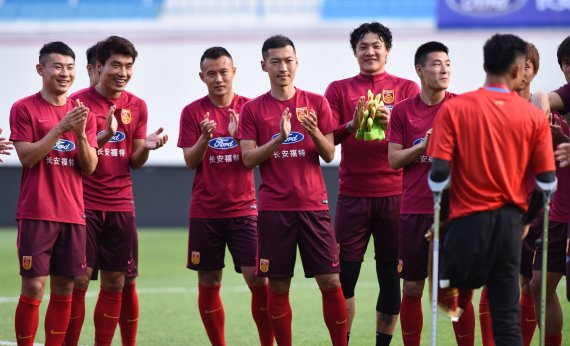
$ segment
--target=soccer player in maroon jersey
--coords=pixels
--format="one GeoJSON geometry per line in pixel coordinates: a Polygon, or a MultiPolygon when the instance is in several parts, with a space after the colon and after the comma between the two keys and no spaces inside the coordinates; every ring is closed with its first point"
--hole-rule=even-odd
{"type": "MultiPolygon", "coordinates": [[[[133,72],[133,65],[138,54],[135,48],[129,40],[114,35],[97,44],[96,52],[97,68],[100,78],[98,84],[73,94],[71,98],[83,100],[95,115],[98,133],[97,138],[99,163],[93,175],[83,180],[87,221],[87,274],[77,279],[74,291],[74,314],[71,321],[74,337],[79,338],[81,325],[84,315],[84,298],[93,269],[100,269],[101,286],[94,314],[95,330],[95,345],[110,345],[117,325],[120,324],[123,345],[135,345],[139,311],[135,282],[137,273],[138,247],[130,170],[142,167],[149,157],[149,152],[163,146],[168,139],[161,128],[147,136],[147,107],[144,101],[125,90],[133,72]]],[[[75,344],[77,340],[69,340],[65,343],[75,344]]]]}
{"type": "MultiPolygon", "coordinates": [[[[14,149],[12,145],[13,143],[5,138],[6,137],[0,137],[0,154],[4,155],[8,155],[12,154],[9,152],[14,149]]],[[[0,134],[2,133],[2,129],[0,127],[0,134]]],[[[0,157],[0,162],[3,162],[1,158],[0,157]]]]}
{"type": "Polygon", "coordinates": [[[525,180],[528,166],[540,182],[549,183],[555,181],[552,141],[547,118],[541,111],[513,92],[522,82],[528,44],[516,36],[495,34],[484,45],[484,66],[487,76],[484,88],[455,97],[443,105],[435,120],[429,148],[433,158],[430,181],[443,183],[451,177],[449,223],[441,249],[442,257],[441,282],[443,286],[471,289],[486,285],[490,305],[495,345],[522,345],[520,324],[519,277],[523,228],[533,219],[542,203],[533,199],[529,205],[535,206],[529,210],[525,180]]]}
{"type": "Polygon", "coordinates": [[[196,171],[193,183],[190,212],[187,268],[198,271],[198,300],[199,312],[212,345],[225,345],[224,330],[224,311],[219,292],[221,285],[226,243],[232,255],[236,271],[241,272],[252,294],[251,308],[253,317],[258,329],[260,344],[266,346],[273,345],[274,339],[267,313],[267,300],[268,290],[267,279],[255,276],[257,241],[257,210],[253,170],[243,166],[239,145],[235,138],[242,105],[250,99],[234,93],[232,84],[236,71],[231,54],[224,47],[211,47],[204,52],[200,60],[200,79],[207,85],[208,95],[189,104],[182,110],[178,146],[182,148],[187,167],[196,171]]]}
{"type": "Polygon", "coordinates": [[[325,95],[329,102],[335,119],[334,144],[341,144],[341,160],[339,170],[339,193],[335,217],[335,231],[340,250],[341,269],[340,278],[348,312],[348,334],[355,314],[355,301],[354,292],[361,266],[370,236],[374,237],[376,269],[380,290],[376,306],[376,337],[378,345],[386,345],[390,343],[400,310],[400,290],[398,272],[398,243],[400,204],[402,189],[402,170],[395,170],[390,167],[388,161],[388,141],[364,141],[356,140],[353,133],[359,126],[363,113],[355,110],[359,101],[370,90],[375,94],[381,94],[385,106],[380,108],[380,116],[387,125],[392,107],[400,101],[418,94],[419,90],[417,83],[386,73],[386,62],[392,46],[392,35],[390,30],[382,24],[374,22],[363,24],[351,32],[350,37],[351,46],[359,66],[359,74],[353,77],[333,82],[328,86],[325,95]]]}
{"type": "Polygon", "coordinates": [[[289,300],[289,291],[295,263],[297,245],[300,251],[306,277],[315,277],[322,294],[324,319],[333,345],[346,345],[346,306],[342,294],[338,273],[340,269],[336,243],[329,212],[327,194],[318,157],[329,163],[334,158],[333,131],[334,127],[330,108],[325,97],[294,87],[294,80],[298,62],[293,42],[285,36],[277,35],[269,38],[263,43],[261,67],[268,75],[271,86],[270,91],[246,103],[242,109],[237,137],[240,141],[243,162],[248,169],[259,165],[262,181],[259,192],[257,275],[269,278],[269,291],[268,312],[277,343],[281,345],[292,345],[291,321],[292,312],[289,300]]]}
{"type": "MultiPolygon", "coordinates": [[[[451,66],[447,48],[443,43],[431,41],[423,44],[417,49],[414,60],[416,72],[421,82],[421,91],[419,95],[407,99],[394,106],[391,114],[388,132],[388,160],[393,169],[403,169],[403,193],[401,202],[399,247],[398,252],[401,270],[399,275],[403,280],[403,295],[400,318],[404,345],[420,345],[423,323],[421,299],[428,272],[429,244],[425,237],[426,232],[433,225],[433,197],[427,183],[427,178],[431,165],[431,158],[427,151],[433,122],[437,113],[443,104],[453,98],[455,94],[446,91],[450,82],[451,66]]],[[[474,327],[475,323],[473,307],[469,301],[457,323],[453,323],[457,345],[474,345],[474,327]]],[[[449,307],[456,305],[457,296],[445,296],[446,303],[449,307]]]]}
{"type": "Polygon", "coordinates": [[[16,216],[18,223],[18,256],[20,264],[21,292],[15,315],[15,330],[18,345],[33,345],[39,321],[39,310],[48,274],[50,278],[51,295],[45,318],[46,345],[61,345],[64,340],[70,315],[74,277],[85,274],[85,249],[86,233],[82,179],[94,171],[98,161],[96,153],[97,146],[95,121],[81,101],[73,102],[66,94],[75,79],[75,54],[67,45],[61,42],[50,42],[41,48],[36,69],[43,82],[41,91],[18,101],[13,105],[10,114],[11,139],[23,167],[21,189],[16,216]]]}
{"type": "MultiPolygon", "coordinates": [[[[570,218],[570,168],[560,164],[557,167],[558,188],[553,197],[549,218],[548,241],[548,258],[546,278],[546,300],[545,305],[546,317],[544,334],[545,338],[545,345],[562,345],[563,314],[557,291],[557,287],[562,277],[570,275],[570,263],[567,259],[569,254],[568,249],[570,234],[569,224],[570,218]]],[[[566,85],[548,94],[554,103],[553,109],[559,112],[550,116],[552,136],[555,147],[560,144],[568,142],[568,124],[563,119],[563,114],[567,114],[570,110],[567,106],[570,100],[570,84],[566,85]]],[[[536,248],[532,276],[530,283],[535,311],[540,311],[541,302],[542,244],[540,243],[536,248]]],[[[570,79],[570,36],[559,45],[557,53],[558,63],[568,83],[570,79]]],[[[536,220],[540,222],[540,234],[542,234],[542,220],[536,220]]]]}

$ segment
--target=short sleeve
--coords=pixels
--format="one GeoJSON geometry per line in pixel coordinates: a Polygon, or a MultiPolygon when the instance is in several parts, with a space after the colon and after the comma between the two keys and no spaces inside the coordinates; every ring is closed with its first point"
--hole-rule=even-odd
{"type": "Polygon", "coordinates": [[[32,124],[31,116],[28,110],[22,103],[17,103],[12,106],[10,113],[10,141],[19,141],[34,142],[34,138],[32,124]]]}
{"type": "Polygon", "coordinates": [[[400,109],[403,108],[398,104],[394,106],[391,114],[387,132],[387,141],[392,142],[390,143],[404,144],[403,139],[404,134],[403,133],[403,123],[400,109]]]}
{"type": "Polygon", "coordinates": [[[177,146],[182,148],[187,147],[191,147],[196,144],[201,134],[199,127],[199,122],[197,125],[189,106],[186,106],[181,113],[179,131],[179,137],[178,141],[177,146]]]}
{"type": "Polygon", "coordinates": [[[145,139],[147,136],[148,111],[146,103],[140,99],[139,104],[139,117],[137,127],[135,131],[134,138],[137,139],[145,139]]]}
{"type": "Polygon", "coordinates": [[[238,127],[238,133],[237,138],[241,140],[253,140],[258,142],[258,138],[257,127],[255,123],[254,105],[253,101],[251,101],[246,103],[242,106],[239,124],[238,127]]]}
{"type": "Polygon", "coordinates": [[[436,116],[436,119],[434,123],[428,151],[432,157],[448,161],[451,161],[456,144],[455,132],[453,124],[453,120],[451,115],[451,111],[448,106],[448,104],[444,104],[441,108],[436,116]]]}

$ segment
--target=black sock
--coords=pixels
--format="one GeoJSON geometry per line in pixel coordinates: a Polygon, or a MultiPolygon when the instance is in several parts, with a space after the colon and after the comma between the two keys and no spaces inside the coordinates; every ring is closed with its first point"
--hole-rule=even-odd
{"type": "Polygon", "coordinates": [[[376,346],[386,346],[390,345],[392,337],[392,335],[385,334],[380,332],[376,332],[376,346]]]}

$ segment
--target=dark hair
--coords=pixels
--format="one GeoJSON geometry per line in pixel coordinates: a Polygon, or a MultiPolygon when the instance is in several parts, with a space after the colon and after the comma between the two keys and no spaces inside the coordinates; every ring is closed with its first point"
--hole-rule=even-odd
{"type": "Polygon", "coordinates": [[[62,55],[72,57],[75,61],[75,54],[69,46],[64,43],[59,41],[54,41],[56,42],[45,43],[39,52],[39,64],[43,64],[48,55],[54,53],[62,55]]]}
{"type": "Polygon", "coordinates": [[[510,34],[496,34],[487,40],[484,46],[484,68],[487,73],[495,75],[501,75],[509,71],[510,68],[517,58],[522,57],[526,59],[527,53],[527,43],[517,36],[510,34]]]}
{"type": "Polygon", "coordinates": [[[383,41],[385,46],[387,50],[390,50],[392,46],[392,34],[389,28],[377,22],[370,23],[366,23],[362,24],[357,28],[353,30],[350,34],[350,42],[353,52],[356,52],[356,45],[366,34],[371,33],[377,34],[379,38],[383,41]]]}
{"type": "Polygon", "coordinates": [[[265,59],[270,48],[271,49],[278,48],[282,48],[287,46],[291,46],[295,52],[295,47],[291,39],[283,35],[274,35],[265,40],[262,47],[262,57],[265,59]]]}
{"type": "Polygon", "coordinates": [[[449,53],[449,48],[442,43],[435,41],[431,41],[423,44],[417,49],[414,58],[414,65],[419,65],[423,66],[426,62],[428,54],[434,52],[443,52],[447,54],[449,53]]]}
{"type": "Polygon", "coordinates": [[[231,55],[230,54],[225,48],[217,46],[214,46],[209,48],[205,50],[201,57],[200,62],[200,67],[202,67],[202,63],[203,63],[205,59],[210,59],[214,60],[219,58],[223,56],[227,57],[231,60],[233,60],[231,55]]]}
{"type": "Polygon", "coordinates": [[[568,60],[570,57],[570,36],[567,37],[567,38],[563,40],[561,44],[558,47],[557,54],[557,58],[559,66],[562,67],[562,64],[564,60],[568,60]]]}
{"type": "Polygon", "coordinates": [[[104,40],[105,41],[100,41],[96,46],[96,60],[104,65],[111,55],[118,54],[132,57],[133,62],[137,59],[138,53],[131,42],[123,37],[115,36],[111,36],[104,40]]]}
{"type": "Polygon", "coordinates": [[[86,50],[86,54],[87,62],[89,65],[95,66],[96,64],[96,51],[98,43],[95,44],[86,50]]]}
{"type": "Polygon", "coordinates": [[[533,64],[534,68],[534,72],[535,74],[538,72],[540,63],[540,56],[538,51],[534,44],[530,43],[527,43],[527,59],[533,64]]]}

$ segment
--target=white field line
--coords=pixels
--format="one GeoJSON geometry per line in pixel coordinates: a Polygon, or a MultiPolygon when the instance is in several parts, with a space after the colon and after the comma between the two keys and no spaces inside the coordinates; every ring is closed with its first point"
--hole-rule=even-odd
{"type": "MultiPolygon", "coordinates": [[[[184,293],[197,294],[198,292],[197,287],[177,287],[143,288],[137,287],[137,293],[142,295],[151,294],[180,294],[184,293]]],[[[307,280],[307,282],[301,283],[291,283],[291,289],[293,290],[318,289],[316,282],[307,280]]],[[[243,285],[225,286],[222,284],[221,292],[227,292],[231,293],[238,292],[249,292],[249,289],[245,283],[243,285]]],[[[0,297],[0,304],[5,303],[17,303],[20,297],[0,297]]],[[[373,288],[379,285],[375,282],[368,282],[365,281],[357,283],[357,287],[373,288]]],[[[87,292],[86,298],[94,298],[98,296],[98,290],[92,289],[87,292]]],[[[45,295],[43,300],[45,301],[49,300],[49,295],[45,295]]],[[[4,346],[3,341],[0,341],[0,346],[4,346]]]]}

